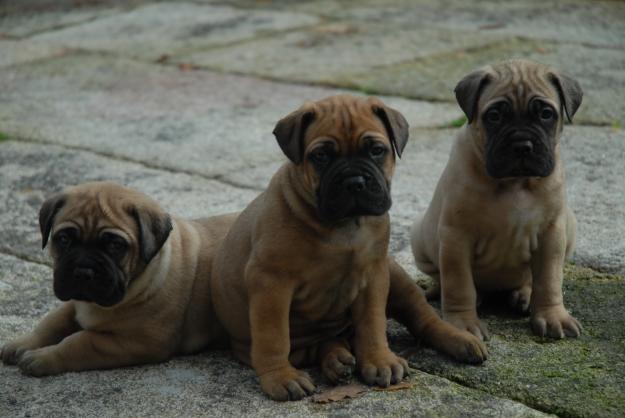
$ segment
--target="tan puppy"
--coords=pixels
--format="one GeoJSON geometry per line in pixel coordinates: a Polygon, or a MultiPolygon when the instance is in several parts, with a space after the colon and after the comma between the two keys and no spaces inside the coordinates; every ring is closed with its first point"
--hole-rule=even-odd
{"type": "Polygon", "coordinates": [[[561,290],[564,258],[572,252],[575,239],[576,221],[566,202],[559,139],[565,117],[571,118],[581,104],[582,91],[577,82],[547,66],[526,60],[511,60],[481,69],[465,77],[455,88],[457,100],[469,121],[460,131],[431,203],[423,219],[413,224],[412,247],[418,268],[441,282],[431,293],[441,292],[443,317],[461,329],[465,329],[482,338],[488,338],[487,328],[478,320],[476,309],[476,290],[510,290],[510,305],[522,312],[531,311],[531,325],[535,334],[557,338],[578,336],[582,327],[565,309],[561,290]]]}
{"type": "Polygon", "coordinates": [[[2,347],[1,356],[5,364],[17,364],[24,373],[37,376],[92,369],[101,369],[163,361],[175,354],[194,353],[225,338],[222,330],[215,318],[210,298],[209,277],[214,247],[224,236],[235,216],[228,215],[195,221],[174,220],[152,200],[139,192],[111,183],[97,182],[68,188],[46,201],[39,212],[43,247],[50,241],[50,253],[54,261],[54,290],[57,297],[65,302],[45,316],[33,332],[2,347]]]}
{"type": "Polygon", "coordinates": [[[482,362],[486,355],[485,347],[475,337],[445,324],[428,305],[418,287],[388,256],[390,189],[396,154],[400,155],[408,139],[408,125],[400,113],[385,106],[381,101],[344,95],[308,103],[278,122],[274,132],[280,146],[289,159],[273,177],[268,187],[238,217],[215,256],[211,289],[216,312],[230,335],[233,348],[238,358],[254,367],[265,392],[275,400],[299,399],[315,389],[310,377],[294,367],[319,362],[325,375],[334,382],[349,378],[355,365],[366,383],[387,386],[402,379],[408,371],[407,363],[389,350],[386,335],[386,305],[390,287],[392,301],[389,310],[407,323],[413,333],[418,333],[434,346],[465,361],[482,362]]]}

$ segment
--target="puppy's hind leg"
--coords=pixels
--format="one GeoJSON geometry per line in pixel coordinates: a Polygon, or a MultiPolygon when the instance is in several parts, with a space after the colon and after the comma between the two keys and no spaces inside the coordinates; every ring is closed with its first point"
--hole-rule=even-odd
{"type": "Polygon", "coordinates": [[[522,285],[518,288],[511,291],[508,298],[508,304],[514,311],[522,315],[528,315],[532,291],[532,279],[531,270],[528,266],[523,272],[523,276],[524,276],[522,285]]]}
{"type": "Polygon", "coordinates": [[[440,276],[438,268],[430,259],[426,253],[425,246],[423,241],[421,227],[422,223],[422,219],[418,219],[411,227],[411,246],[416,266],[419,270],[432,278],[433,282],[430,287],[426,288],[425,295],[428,300],[436,300],[440,299],[441,290],[440,281],[440,276]]]}
{"type": "Polygon", "coordinates": [[[335,339],[322,343],[319,348],[319,358],[322,371],[325,377],[333,384],[346,383],[350,380],[355,370],[356,364],[356,360],[354,356],[350,351],[350,347],[346,339],[335,339]]]}
{"type": "Polygon", "coordinates": [[[421,288],[408,275],[395,260],[389,257],[390,275],[390,288],[387,309],[388,315],[406,326],[412,335],[418,340],[423,340],[438,351],[445,353],[460,361],[475,364],[481,363],[487,358],[488,354],[486,347],[482,341],[467,331],[460,330],[440,318],[434,309],[427,302],[421,288]]]}

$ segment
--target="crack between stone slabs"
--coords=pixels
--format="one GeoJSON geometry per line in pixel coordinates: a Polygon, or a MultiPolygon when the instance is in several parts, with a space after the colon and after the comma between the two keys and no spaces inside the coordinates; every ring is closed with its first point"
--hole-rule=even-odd
{"type": "MultiPolygon", "coordinates": [[[[310,15],[319,17],[321,20],[318,22],[313,24],[287,28],[282,30],[261,30],[260,33],[247,38],[220,43],[208,46],[203,46],[191,47],[179,50],[172,54],[177,57],[166,63],[160,65],[166,65],[170,64],[177,65],[187,63],[179,58],[182,55],[227,48],[253,42],[260,40],[270,39],[279,35],[285,35],[290,33],[314,28],[318,26],[337,21],[336,19],[325,19],[317,15],[310,15]]],[[[240,10],[249,10],[247,9],[237,9],[240,10]]]]}
{"type": "MultiPolygon", "coordinates": [[[[513,398],[503,397],[500,395],[492,393],[484,389],[468,385],[460,380],[457,380],[452,377],[443,376],[423,371],[415,367],[415,369],[422,373],[438,378],[443,379],[463,387],[474,391],[481,392],[487,395],[497,399],[505,400],[517,403],[525,406],[533,410],[549,415],[559,416],[553,412],[543,408],[543,407],[536,405],[525,403],[525,401],[513,398]]],[[[409,366],[411,367],[409,361],[409,366]]]]}
{"type": "MultiPolygon", "coordinates": [[[[64,24],[54,25],[45,29],[36,30],[27,34],[20,36],[14,36],[14,39],[25,40],[38,35],[50,32],[56,32],[68,28],[78,26],[89,23],[99,19],[106,18],[126,13],[140,8],[147,5],[144,3],[138,3],[134,5],[118,6],[111,8],[104,7],[99,9],[96,7],[93,9],[95,14],[99,11],[104,13],[111,12],[111,14],[101,16],[97,15],[77,22],[71,22],[64,24]]],[[[64,13],[70,11],[68,10],[58,9],[60,10],[51,10],[50,12],[64,13]]],[[[88,6],[84,11],[89,12],[88,6]]],[[[18,13],[15,15],[19,15],[22,13],[18,13]]]]}
{"type": "Polygon", "coordinates": [[[57,146],[64,149],[86,152],[106,158],[124,162],[134,163],[146,168],[153,169],[173,174],[185,174],[202,178],[202,179],[214,181],[236,188],[257,191],[259,192],[264,190],[264,188],[260,188],[230,180],[225,179],[223,174],[211,176],[193,170],[177,169],[150,163],[124,156],[74,145],[69,145],[47,140],[22,137],[9,134],[10,141],[44,145],[57,146]]]}
{"type": "MultiPolygon", "coordinates": [[[[301,86],[306,87],[328,88],[361,93],[367,95],[376,95],[385,96],[391,98],[399,98],[407,100],[438,104],[446,104],[455,103],[455,101],[435,98],[426,96],[400,96],[386,93],[377,90],[365,91],[360,86],[353,84],[341,84],[337,82],[327,81],[291,80],[287,80],[265,75],[238,71],[230,71],[210,66],[192,64],[195,70],[206,71],[224,75],[232,75],[268,81],[285,85],[301,86]]],[[[575,123],[576,126],[601,127],[611,127],[612,125],[607,122],[584,122],[575,123]]],[[[421,128],[434,130],[455,128],[456,127],[449,125],[455,121],[451,120],[445,123],[421,128]]],[[[165,64],[165,66],[175,67],[178,63],[174,64],[165,64]]],[[[459,109],[459,115],[462,113],[459,109]]]]}

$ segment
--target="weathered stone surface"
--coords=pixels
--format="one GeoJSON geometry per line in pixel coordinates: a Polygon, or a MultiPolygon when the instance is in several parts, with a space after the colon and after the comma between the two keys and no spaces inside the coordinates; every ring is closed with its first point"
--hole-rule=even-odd
{"type": "Polygon", "coordinates": [[[98,17],[110,16],[115,14],[120,9],[98,8],[83,8],[61,11],[52,6],[52,10],[36,7],[21,13],[12,13],[2,14],[0,8],[0,34],[8,35],[12,37],[22,38],[39,33],[51,30],[56,30],[82,23],[90,21],[98,17]]]}
{"type": "Polygon", "coordinates": [[[453,90],[456,84],[468,73],[485,65],[497,62],[504,58],[528,58],[551,65],[557,69],[573,76],[581,85],[584,91],[583,103],[575,119],[578,123],[603,124],[625,123],[625,99],[620,93],[625,87],[625,52],[620,49],[601,48],[570,44],[560,44],[513,39],[492,45],[488,47],[431,56],[408,63],[367,71],[346,78],[344,82],[366,90],[382,94],[395,94],[422,99],[455,101],[453,90]]]}
{"type": "Polygon", "coordinates": [[[39,41],[85,49],[114,52],[118,54],[155,60],[178,51],[223,44],[256,36],[268,31],[276,31],[313,24],[319,21],[317,17],[301,13],[283,12],[249,11],[236,9],[225,6],[201,5],[192,3],[171,2],[145,5],[130,11],[57,31],[45,33],[32,38],[39,41]]]}
{"type": "MultiPolygon", "coordinates": [[[[243,77],[215,74],[202,71],[187,71],[135,62],[79,54],[32,65],[8,69],[0,73],[0,102],[12,104],[0,107],[0,131],[17,136],[91,149],[108,155],[145,162],[151,165],[211,176],[227,176],[239,184],[260,188],[266,186],[271,173],[285,160],[271,132],[276,122],[308,100],[316,100],[339,92],[338,90],[288,85],[243,77]]],[[[413,126],[438,126],[455,118],[461,114],[455,105],[428,103],[389,97],[387,103],[402,111],[413,126]]]]}
{"type": "Polygon", "coordinates": [[[512,315],[504,306],[505,296],[491,302],[487,299],[477,312],[488,325],[492,338],[488,344],[490,357],[482,366],[474,367],[455,364],[447,360],[442,361],[429,350],[415,351],[409,358],[412,367],[446,377],[457,382],[498,396],[514,399],[541,410],[546,410],[561,416],[581,417],[592,416],[620,416],[625,402],[625,324],[622,313],[622,302],[625,295],[625,277],[602,275],[591,270],[570,266],[566,269],[564,285],[565,303],[570,311],[580,320],[584,327],[582,337],[557,341],[544,340],[531,334],[527,318],[522,318],[512,315]]]}
{"type": "MultiPolygon", "coordinates": [[[[537,39],[554,40],[565,43],[573,42],[608,47],[623,48],[623,38],[625,34],[625,5],[619,1],[547,0],[533,0],[518,2],[503,2],[491,0],[468,3],[461,0],[447,0],[443,2],[436,0],[392,0],[388,1],[368,0],[358,0],[344,1],[328,0],[300,2],[295,6],[291,2],[281,0],[270,2],[277,9],[294,9],[309,13],[314,13],[340,19],[371,23],[385,22],[388,26],[409,25],[417,27],[433,27],[444,28],[449,31],[468,30],[494,34],[501,36],[512,35],[537,39]]],[[[258,7],[259,3],[253,0],[231,0],[227,2],[249,7],[258,7]]],[[[262,7],[267,7],[267,3],[261,2],[262,7]]]]}
{"type": "Polygon", "coordinates": [[[55,146],[5,141],[0,144],[0,225],[0,251],[6,252],[42,262],[48,262],[46,252],[42,251],[38,223],[38,213],[41,205],[46,198],[65,187],[87,181],[110,180],[141,190],[160,202],[172,215],[187,218],[194,218],[242,210],[256,195],[255,191],[237,188],[212,180],[186,174],[150,169],[138,164],[102,157],[88,152],[68,150],[55,146]]]}
{"type": "Polygon", "coordinates": [[[176,56],[176,61],[189,62],[213,69],[296,81],[325,83],[333,85],[345,85],[340,81],[349,74],[365,72],[378,67],[382,67],[429,55],[462,48],[483,46],[495,39],[487,34],[478,34],[471,32],[451,32],[434,28],[408,27],[397,28],[379,24],[366,24],[354,22],[335,22],[304,30],[257,40],[223,48],[200,51],[188,55],[176,56]]]}
{"type": "MultiPolygon", "coordinates": [[[[593,267],[602,271],[625,274],[625,243],[622,238],[625,234],[625,194],[623,194],[622,163],[625,159],[625,131],[608,128],[593,128],[573,126],[566,126],[562,138],[562,151],[567,177],[568,203],[576,215],[578,222],[577,246],[573,257],[574,262],[593,267]]],[[[414,130],[402,158],[398,163],[393,185],[393,206],[391,210],[396,250],[409,246],[409,228],[415,218],[422,215],[428,206],[441,173],[447,162],[450,148],[455,138],[455,130],[414,130]]]]}
{"type": "Polygon", "coordinates": [[[39,60],[46,58],[64,55],[67,51],[62,47],[39,44],[28,41],[0,40],[0,68],[9,66],[22,64],[27,62],[39,60]]]}

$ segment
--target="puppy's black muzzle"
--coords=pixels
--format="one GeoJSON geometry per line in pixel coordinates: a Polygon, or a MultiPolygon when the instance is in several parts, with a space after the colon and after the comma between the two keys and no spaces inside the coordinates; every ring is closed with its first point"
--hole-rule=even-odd
{"type": "Polygon", "coordinates": [[[126,286],[124,278],[124,274],[110,257],[101,251],[85,249],[77,249],[68,252],[57,260],[54,273],[54,293],[62,302],[70,299],[89,302],[93,302],[106,307],[115,305],[122,300],[126,292],[126,286]]]}
{"type": "Polygon", "coordinates": [[[336,222],[348,218],[363,216],[379,216],[384,214],[391,208],[390,187],[378,165],[366,158],[340,158],[333,162],[320,176],[320,182],[317,192],[317,204],[321,219],[328,222],[336,222]]]}
{"type": "Polygon", "coordinates": [[[511,129],[504,130],[497,137],[489,138],[487,146],[486,166],[488,174],[495,178],[520,177],[547,177],[552,173],[555,165],[554,161],[553,150],[543,132],[529,129],[511,129]]]}

